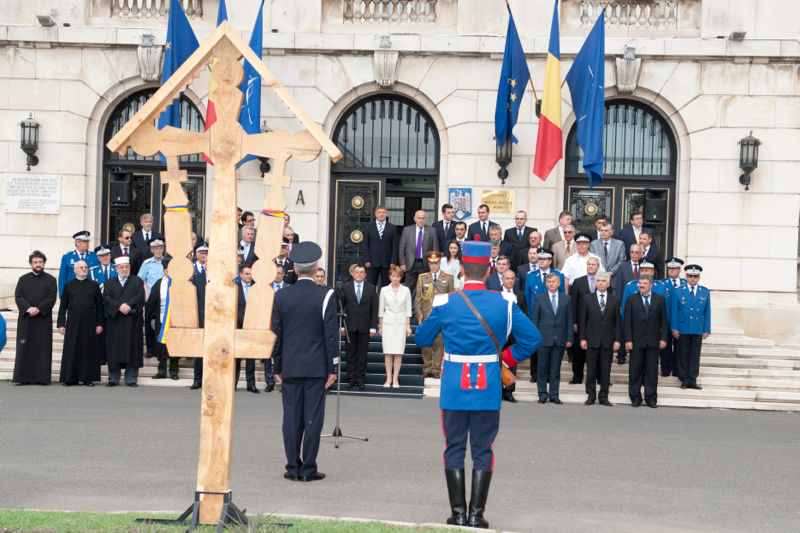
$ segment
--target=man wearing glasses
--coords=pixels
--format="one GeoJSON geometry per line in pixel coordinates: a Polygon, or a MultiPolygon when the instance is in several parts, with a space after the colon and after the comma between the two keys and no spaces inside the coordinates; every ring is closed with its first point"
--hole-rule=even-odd
{"type": "Polygon", "coordinates": [[[113,262],[119,257],[129,257],[131,274],[133,275],[137,275],[143,259],[141,254],[132,244],[132,235],[130,231],[123,229],[118,232],[117,238],[119,242],[111,247],[111,257],[113,262]]]}
{"type": "Polygon", "coordinates": [[[673,337],[677,343],[677,362],[678,374],[682,383],[681,388],[701,389],[696,380],[699,373],[699,365],[702,341],[710,335],[711,314],[710,291],[699,284],[702,267],[696,264],[690,264],[685,267],[687,285],[678,288],[674,288],[671,294],[670,326],[673,337]]]}
{"type": "Polygon", "coordinates": [[[574,226],[569,224],[563,228],[563,240],[557,242],[552,246],[553,262],[556,269],[561,270],[566,262],[567,258],[575,254],[576,252],[576,245],[574,239],[576,230],[574,226]]]}
{"type": "Polygon", "coordinates": [[[522,261],[517,261],[517,257],[520,255],[520,251],[527,248],[530,234],[537,229],[527,225],[527,213],[523,210],[518,210],[515,216],[515,226],[507,229],[504,234],[503,240],[511,246],[511,253],[509,256],[512,262],[511,267],[515,271],[522,261]]]}

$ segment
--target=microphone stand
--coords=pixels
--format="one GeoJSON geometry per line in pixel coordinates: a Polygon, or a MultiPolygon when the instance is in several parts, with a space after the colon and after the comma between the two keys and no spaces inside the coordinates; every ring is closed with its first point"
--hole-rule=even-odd
{"type": "MultiPolygon", "coordinates": [[[[334,448],[339,449],[341,439],[346,439],[364,442],[368,442],[369,438],[344,434],[341,428],[341,377],[342,359],[341,336],[341,330],[345,331],[347,342],[349,342],[349,336],[347,328],[346,316],[341,299],[337,297],[340,338],[337,349],[339,362],[337,367],[336,398],[336,418],[335,425],[331,433],[323,435],[320,438],[334,438],[334,448]]],[[[341,285],[336,290],[337,296],[341,293],[341,285]]]]}

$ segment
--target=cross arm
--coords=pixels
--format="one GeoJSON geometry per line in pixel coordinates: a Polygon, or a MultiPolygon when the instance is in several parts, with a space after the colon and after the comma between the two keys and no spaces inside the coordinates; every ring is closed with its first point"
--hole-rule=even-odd
{"type": "Polygon", "coordinates": [[[117,152],[123,155],[130,146],[138,155],[151,156],[160,152],[166,157],[208,152],[208,137],[206,133],[192,132],[170,126],[165,127],[159,130],[152,123],[142,126],[131,135],[126,143],[119,145],[117,152]]]}
{"type": "MultiPolygon", "coordinates": [[[[275,334],[269,330],[245,329],[236,329],[235,336],[234,357],[248,359],[263,359],[270,358],[276,339],[275,334]]],[[[170,357],[206,357],[204,341],[204,328],[173,328],[168,331],[167,345],[170,357]]]]}

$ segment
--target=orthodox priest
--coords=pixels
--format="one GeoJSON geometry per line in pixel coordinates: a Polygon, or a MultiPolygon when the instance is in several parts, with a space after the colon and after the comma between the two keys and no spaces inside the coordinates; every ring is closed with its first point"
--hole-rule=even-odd
{"type": "Polygon", "coordinates": [[[107,386],[111,387],[119,385],[121,368],[125,368],[125,385],[132,387],[137,387],[139,368],[143,367],[142,317],[145,300],[144,285],[141,279],[131,274],[131,261],[129,256],[121,256],[114,259],[118,277],[109,280],[105,283],[103,297],[106,325],[106,343],[109,374],[107,386]]]}
{"type": "Polygon", "coordinates": [[[75,278],[64,287],[60,302],[57,323],[58,329],[64,337],[63,353],[61,362],[60,381],[65,387],[81,383],[86,386],[94,386],[94,382],[100,381],[100,367],[97,350],[97,337],[103,332],[103,302],[99,284],[95,281],[89,278],[89,267],[86,261],[80,260],[74,263],[75,278]]]}
{"type": "Polygon", "coordinates": [[[15,299],[19,312],[16,353],[13,381],[19,385],[36,384],[46,385],[51,382],[52,362],[52,341],[53,327],[52,310],[57,298],[57,282],[55,278],[44,271],[46,256],[37,250],[30,254],[29,261],[32,271],[24,275],[19,279],[15,292],[15,299]]]}

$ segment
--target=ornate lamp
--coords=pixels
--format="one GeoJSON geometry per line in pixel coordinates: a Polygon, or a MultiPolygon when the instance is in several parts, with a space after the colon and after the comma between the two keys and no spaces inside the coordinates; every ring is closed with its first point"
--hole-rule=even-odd
{"type": "Polygon", "coordinates": [[[512,163],[512,141],[509,135],[502,144],[497,144],[496,149],[496,161],[500,168],[498,172],[498,176],[500,179],[503,186],[509,174],[507,168],[512,163]]]}
{"type": "Polygon", "coordinates": [[[22,150],[27,156],[27,170],[30,171],[31,166],[36,166],[40,159],[34,154],[38,151],[39,123],[32,118],[32,114],[29,114],[29,117],[20,123],[21,131],[21,139],[20,146],[22,150]]]}
{"type": "Polygon", "coordinates": [[[751,182],[751,173],[758,167],[758,154],[761,141],[757,138],[753,136],[751,130],[750,134],[739,141],[740,151],[740,169],[744,172],[739,178],[740,184],[744,185],[746,191],[749,190],[749,186],[751,182]]]}

